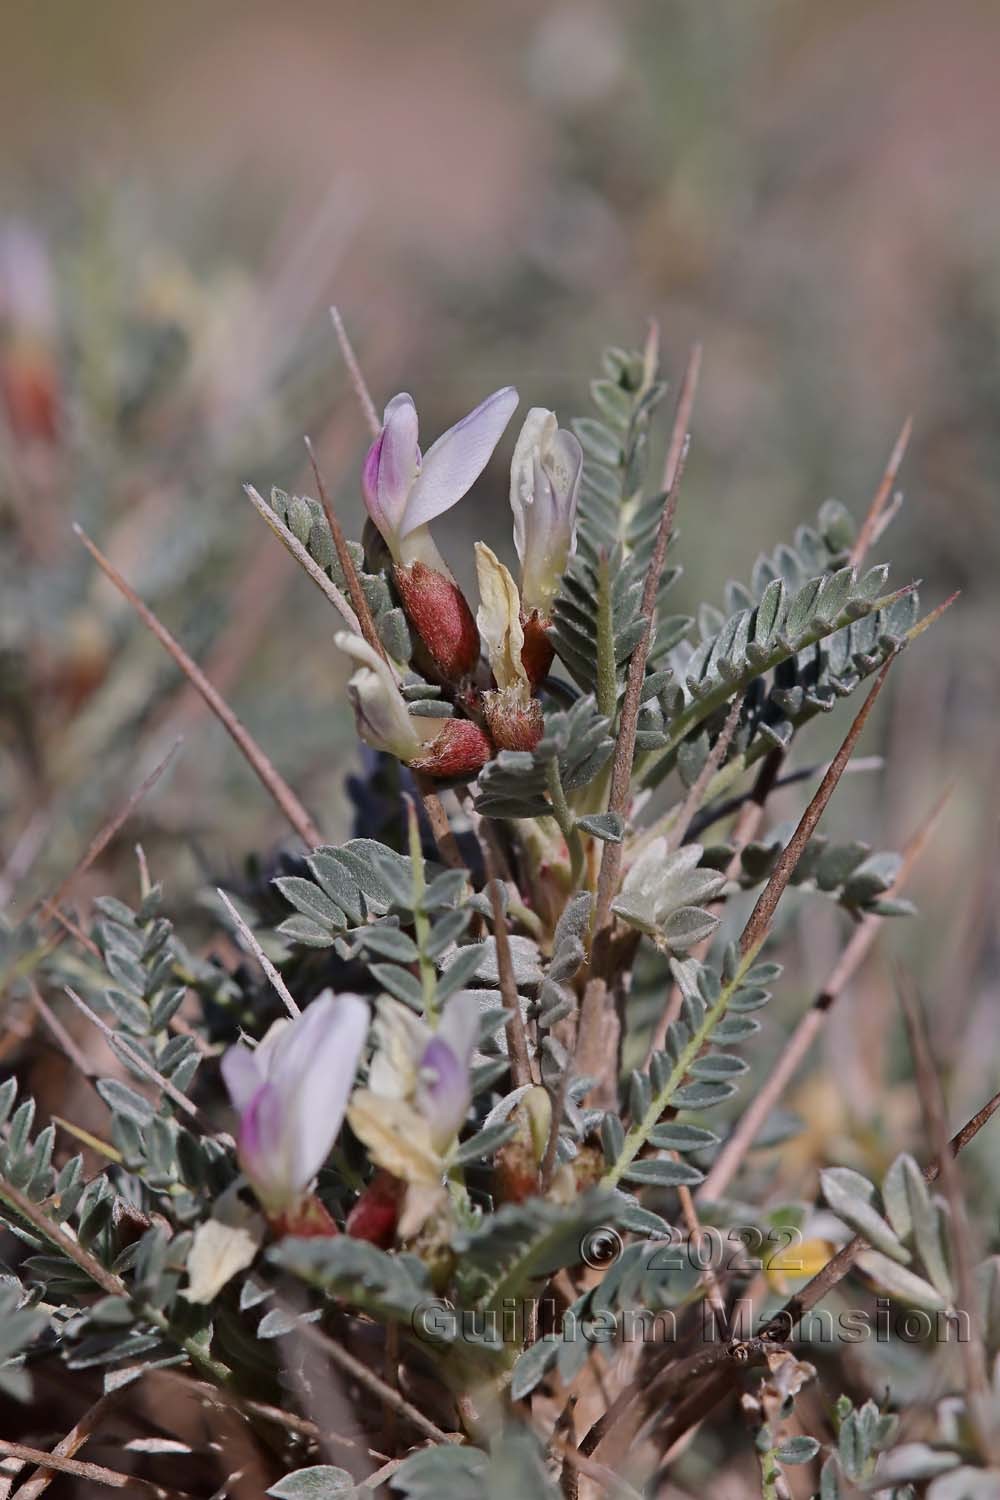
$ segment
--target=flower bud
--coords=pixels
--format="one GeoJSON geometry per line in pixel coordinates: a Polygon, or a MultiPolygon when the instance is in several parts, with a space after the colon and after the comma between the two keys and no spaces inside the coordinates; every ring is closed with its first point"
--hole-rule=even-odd
{"type": "Polygon", "coordinates": [[[572,432],[558,428],[554,412],[534,407],[528,413],[516,444],[511,469],[510,500],[514,518],[514,543],[522,565],[521,594],[525,613],[537,610],[544,619],[549,617],[560,579],[573,545],[576,508],[583,458],[581,446],[572,432]]]}
{"type": "Polygon", "coordinates": [[[14,343],[0,354],[0,400],[13,435],[23,441],[54,443],[58,430],[58,375],[54,359],[44,347],[23,340],[14,343]]]}
{"type": "Polygon", "coordinates": [[[549,674],[554,656],[554,649],[551,639],[551,622],[539,614],[537,608],[526,618],[523,613],[521,619],[524,641],[521,658],[528,680],[532,687],[538,687],[549,674]]]}
{"type": "Polygon", "coordinates": [[[367,1241],[385,1250],[390,1249],[395,1240],[406,1185],[387,1171],[378,1169],[347,1216],[346,1231],[350,1237],[367,1241]]]}
{"type": "Polygon", "coordinates": [[[435,1032],[399,1002],[386,998],[379,1001],[375,1026],[377,1046],[369,1073],[368,1086],[354,1092],[349,1111],[350,1126],[367,1147],[373,1161],[391,1175],[413,1185],[431,1187],[439,1185],[445,1169],[445,1156],[466,1117],[471,1099],[469,1068],[479,1028],[480,1001],[472,991],[451,997],[435,1032]]]}
{"type": "Polygon", "coordinates": [[[441,779],[474,778],[493,753],[493,746],[479,726],[470,720],[418,717],[410,714],[389,666],[367,642],[347,632],[339,632],[335,638],[336,644],[361,664],[349,681],[348,688],[359,736],[373,748],[392,754],[415,770],[441,779]]]}
{"type": "Polygon", "coordinates": [[[539,1169],[546,1152],[552,1120],[552,1104],[547,1089],[535,1085],[520,1099],[513,1113],[512,1120],[516,1128],[516,1134],[502,1146],[497,1154],[495,1170],[499,1197],[504,1201],[521,1202],[539,1191],[539,1169]]]}
{"type": "Polygon", "coordinates": [[[11,220],[0,232],[0,330],[3,334],[3,346],[0,350],[0,404],[14,437],[22,441],[52,443],[57,437],[60,399],[57,348],[58,311],[51,259],[46,245],[27,224],[11,220]]]}
{"type": "Polygon", "coordinates": [[[483,693],[483,710],[491,738],[499,750],[532,751],[539,742],[544,730],[544,718],[541,704],[537,699],[526,697],[517,689],[496,690],[483,693]]]}
{"type": "Polygon", "coordinates": [[[479,631],[485,646],[497,689],[483,694],[484,711],[491,736],[500,749],[532,750],[544,732],[541,706],[531,695],[531,685],[524,662],[525,639],[522,624],[520,595],[510,573],[485,543],[477,542],[475,548],[477,572],[481,602],[477,617],[479,631]]]}
{"type": "Polygon", "coordinates": [[[292,1237],[299,1238],[335,1237],[341,1233],[336,1223],[320,1199],[313,1192],[293,1206],[276,1215],[270,1213],[268,1220],[271,1229],[276,1238],[292,1237]]]}
{"type": "Polygon", "coordinates": [[[422,747],[421,754],[408,762],[412,769],[442,780],[461,779],[472,780],[493,755],[493,745],[480,728],[470,720],[454,718],[445,720],[426,720],[425,723],[441,726],[434,739],[422,747]]]}
{"type": "Polygon", "coordinates": [[[471,674],[478,662],[480,651],[479,635],[470,608],[457,584],[446,572],[418,560],[408,565],[397,564],[394,569],[394,578],[407,617],[426,648],[436,668],[446,682],[456,684],[471,674]]]}

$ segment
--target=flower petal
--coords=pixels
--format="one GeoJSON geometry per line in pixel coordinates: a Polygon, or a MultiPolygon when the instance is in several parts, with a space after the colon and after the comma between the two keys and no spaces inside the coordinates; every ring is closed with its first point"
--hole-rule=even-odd
{"type": "Polygon", "coordinates": [[[520,618],[521,602],[517,587],[509,571],[483,542],[476,542],[475,547],[476,566],[481,603],[477,615],[477,626],[486,649],[497,687],[503,689],[522,685],[528,691],[528,678],[522,660],[524,633],[520,618]]]}
{"type": "Polygon", "coordinates": [[[424,457],[422,468],[411,490],[400,532],[404,536],[448,510],[460,500],[483,471],[518,404],[518,392],[512,387],[506,387],[494,393],[438,439],[424,457]]]}
{"type": "Polygon", "coordinates": [[[412,398],[406,392],[393,397],[385,408],[383,430],[368,451],[362,473],[362,486],[365,502],[372,520],[389,544],[399,531],[411,490],[420,468],[420,455],[418,443],[418,418],[412,398]]]}
{"type": "Polygon", "coordinates": [[[582,470],[582,448],[574,434],[557,426],[555,414],[542,408],[531,408],[519,434],[512,463],[510,499],[514,521],[514,543],[522,565],[521,590],[523,609],[528,613],[537,608],[544,617],[548,615],[573,544],[578,491],[582,470]]]}
{"type": "Polygon", "coordinates": [[[439,1151],[444,1150],[459,1130],[467,1113],[471,1097],[467,1065],[456,1054],[449,1043],[438,1033],[432,1038],[421,1059],[420,1078],[416,1099],[420,1113],[428,1125],[434,1147],[439,1151]]]}
{"type": "Polygon", "coordinates": [[[190,1285],[179,1294],[191,1303],[206,1304],[213,1302],[221,1290],[233,1277],[252,1263],[263,1241],[265,1225],[262,1217],[242,1203],[231,1188],[216,1204],[211,1217],[201,1223],[195,1231],[186,1264],[190,1285]]]}
{"type": "Polygon", "coordinates": [[[279,1091],[272,1082],[265,1082],[259,1088],[241,1118],[237,1142],[240,1165],[261,1201],[271,1212],[292,1203],[299,1197],[300,1187],[295,1181],[289,1154],[288,1120],[279,1091]]]}
{"type": "Polygon", "coordinates": [[[353,1095],[348,1114],[351,1129],[367,1147],[372,1160],[394,1176],[410,1183],[433,1185],[441,1181],[443,1166],[431,1142],[430,1131],[426,1122],[405,1100],[381,1098],[367,1089],[359,1089],[353,1095]]]}
{"type": "Polygon", "coordinates": [[[458,991],[445,1005],[436,1035],[444,1039],[467,1069],[469,1065],[479,1037],[482,1004],[480,995],[473,991],[458,991]]]}
{"type": "Polygon", "coordinates": [[[554,412],[538,407],[529,409],[517,439],[511,465],[510,488],[510,501],[514,522],[514,543],[519,560],[524,563],[528,541],[528,516],[534,498],[535,480],[534,462],[537,456],[551,441],[557,429],[557,420],[554,412]]]}
{"type": "Polygon", "coordinates": [[[326,1159],[342,1125],[369,1022],[369,1010],[365,1001],[355,994],[334,995],[328,990],[310,1005],[292,1030],[298,1033],[286,1048],[274,1079],[280,1091],[289,1122],[291,1165],[296,1185],[304,1191],[326,1159]]]}
{"type": "Polygon", "coordinates": [[[406,1098],[415,1090],[419,1060],[432,1034],[427,1026],[408,1006],[384,995],[377,1002],[373,1028],[375,1051],[369,1071],[368,1086],[372,1093],[385,1098],[406,1098]]]}
{"type": "Polygon", "coordinates": [[[242,1042],[228,1048],[221,1060],[221,1072],[234,1109],[240,1116],[246,1111],[267,1075],[257,1060],[255,1051],[242,1042]]]}
{"type": "Polygon", "coordinates": [[[378,750],[387,751],[406,763],[419,753],[428,732],[409,713],[389,667],[379,654],[362,638],[347,632],[337,632],[334,643],[361,664],[349,681],[348,690],[355,717],[357,732],[364,742],[378,750]]]}

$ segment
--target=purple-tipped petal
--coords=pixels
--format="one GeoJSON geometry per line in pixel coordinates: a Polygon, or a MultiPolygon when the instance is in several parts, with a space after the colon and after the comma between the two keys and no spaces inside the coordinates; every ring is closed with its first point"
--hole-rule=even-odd
{"type": "Polygon", "coordinates": [[[481,1009],[480,997],[474,991],[460,991],[446,1003],[436,1035],[445,1040],[467,1070],[479,1036],[481,1009]]]}
{"type": "Polygon", "coordinates": [[[234,1109],[241,1115],[247,1110],[266,1077],[266,1073],[259,1064],[254,1051],[243,1043],[238,1043],[227,1050],[220,1061],[221,1073],[234,1109]]]}
{"type": "Polygon", "coordinates": [[[287,1118],[277,1089],[271,1082],[265,1082],[258,1089],[241,1118],[238,1136],[238,1156],[243,1170],[262,1202],[270,1209],[295,1201],[301,1193],[301,1186],[292,1180],[287,1144],[287,1118]]]}
{"type": "Polygon", "coordinates": [[[381,456],[385,433],[383,428],[368,450],[363,465],[361,479],[363,498],[370,516],[374,519],[378,510],[378,479],[381,456]]]}
{"type": "Polygon", "coordinates": [[[406,392],[393,397],[385,408],[383,430],[369,450],[362,470],[362,486],[365,502],[372,520],[389,543],[399,532],[410,494],[420,468],[420,453],[418,443],[418,418],[412,398],[406,392]]]}
{"type": "Polygon", "coordinates": [[[418,1106],[430,1129],[432,1142],[436,1150],[443,1150],[451,1141],[463,1123],[471,1098],[467,1065],[460,1060],[447,1042],[439,1035],[435,1035],[426,1047],[420,1062],[420,1080],[417,1093],[418,1106]]]}
{"type": "Polygon", "coordinates": [[[506,387],[492,394],[457,424],[444,433],[424,456],[422,467],[411,490],[400,532],[403,537],[446,512],[462,498],[483,471],[512,416],[518,403],[518,392],[512,387],[506,387]]]}
{"type": "Polygon", "coordinates": [[[341,1127],[370,1017],[366,1003],[356,995],[335,996],[328,990],[292,1022],[276,1023],[255,1052],[240,1044],[226,1052],[222,1065],[224,1080],[241,1117],[238,1135],[238,1149],[241,1166],[265,1207],[272,1212],[288,1208],[300,1200],[326,1158],[341,1127]]]}
{"type": "Polygon", "coordinates": [[[304,1014],[309,1015],[319,1007],[321,1024],[310,1035],[311,1050],[308,1065],[295,1076],[282,1075],[280,1088],[294,1090],[294,1101],[290,1112],[294,1125],[293,1151],[296,1175],[304,1188],[310,1183],[325,1161],[341,1128],[369,1023],[369,1009],[364,1000],[354,994],[328,995],[315,1000],[304,1014]]]}
{"type": "Polygon", "coordinates": [[[428,1043],[421,1058],[417,1103],[431,1129],[433,1142],[437,1150],[444,1150],[463,1124],[471,1098],[469,1067],[479,1033],[481,1008],[479,998],[474,992],[466,991],[455,995],[446,1005],[437,1031],[428,1043]]]}

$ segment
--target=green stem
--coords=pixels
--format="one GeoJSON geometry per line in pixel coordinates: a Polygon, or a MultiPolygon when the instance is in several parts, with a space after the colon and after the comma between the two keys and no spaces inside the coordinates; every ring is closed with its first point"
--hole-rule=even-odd
{"type": "Polygon", "coordinates": [[[508,912],[510,917],[518,922],[531,933],[536,940],[540,942],[545,938],[545,930],[543,924],[537,914],[508,892],[508,912]]]}
{"type": "Polygon", "coordinates": [[[571,877],[574,887],[579,886],[584,871],[584,850],[581,836],[567,802],[562,784],[558,758],[553,756],[546,764],[546,776],[547,788],[552,805],[554,817],[566,841],[571,861],[571,877]]]}
{"type": "Polygon", "coordinates": [[[596,693],[598,709],[603,716],[613,723],[617,711],[618,687],[614,643],[614,626],[609,567],[607,555],[600,557],[598,565],[598,585],[596,627],[597,656],[596,671],[596,693]]]}
{"type": "Polygon", "coordinates": [[[780,1500],[779,1484],[784,1477],[776,1456],[778,1449],[772,1448],[762,1453],[758,1453],[761,1479],[761,1500],[780,1500]]]}
{"type": "Polygon", "coordinates": [[[224,1363],[213,1358],[197,1340],[182,1336],[174,1330],[169,1320],[161,1311],[150,1305],[136,1301],[133,1305],[141,1316],[152,1323],[174,1343],[183,1349],[194,1366],[205,1376],[219,1385],[226,1386],[232,1381],[233,1371],[224,1363]]]}
{"type": "Polygon", "coordinates": [[[409,851],[410,855],[415,939],[419,954],[418,964],[422,993],[422,1002],[425,1019],[433,1026],[437,1024],[437,976],[433,959],[428,956],[426,949],[431,929],[430,919],[421,906],[426,889],[425,867],[420,840],[419,823],[415,807],[411,801],[408,808],[409,851]]]}
{"type": "Polygon", "coordinates": [[[707,1009],[701,1024],[681,1052],[662,1090],[655,1094],[646,1112],[639,1121],[633,1123],[626,1135],[621,1152],[602,1180],[602,1186],[614,1187],[647,1143],[651,1132],[660,1121],[695,1060],[726,1013],[730,1002],[745,977],[762,945],[762,939],[744,953],[732,978],[724,984],[716,1001],[707,1009]]]}

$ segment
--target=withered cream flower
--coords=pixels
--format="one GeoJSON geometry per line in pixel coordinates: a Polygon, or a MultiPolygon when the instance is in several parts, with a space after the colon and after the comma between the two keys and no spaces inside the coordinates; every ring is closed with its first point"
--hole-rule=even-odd
{"type": "Polygon", "coordinates": [[[374,1028],[376,1047],[366,1088],[355,1090],[347,1113],[352,1129],[368,1148],[371,1159],[394,1176],[410,1184],[430,1187],[439,1184],[445,1170],[447,1153],[466,1116],[471,1098],[469,1068],[479,1028],[479,999],[467,991],[448,1000],[437,1030],[433,1030],[401,1003],[384,996],[378,1003],[374,1028]]]}
{"type": "Polygon", "coordinates": [[[335,637],[336,645],[360,664],[348,682],[348,694],[354,711],[357,731],[361,739],[374,749],[389,752],[407,764],[420,755],[425,740],[434,736],[441,727],[432,720],[419,721],[410,715],[389,665],[364,639],[348,632],[338,632],[335,637]]]}
{"type": "Polygon", "coordinates": [[[473,778],[492,755],[493,747],[479,726],[466,718],[419,718],[410,714],[389,666],[365,640],[348,632],[338,632],[334,643],[361,664],[347,683],[359,737],[372,748],[389,753],[416,770],[441,779],[473,778]]]}
{"type": "Polygon", "coordinates": [[[512,575],[485,543],[477,542],[475,547],[477,574],[481,601],[477,616],[478,629],[487,653],[497,691],[484,693],[484,709],[491,735],[499,748],[521,750],[532,749],[542,735],[543,725],[541,706],[534,698],[524,655],[525,638],[520,597],[512,575]]]}
{"type": "Polygon", "coordinates": [[[522,661],[524,634],[521,618],[521,602],[517,587],[511,574],[486,544],[478,541],[475,545],[476,567],[481,602],[477,615],[477,625],[498,688],[530,691],[528,677],[522,661]]]}

